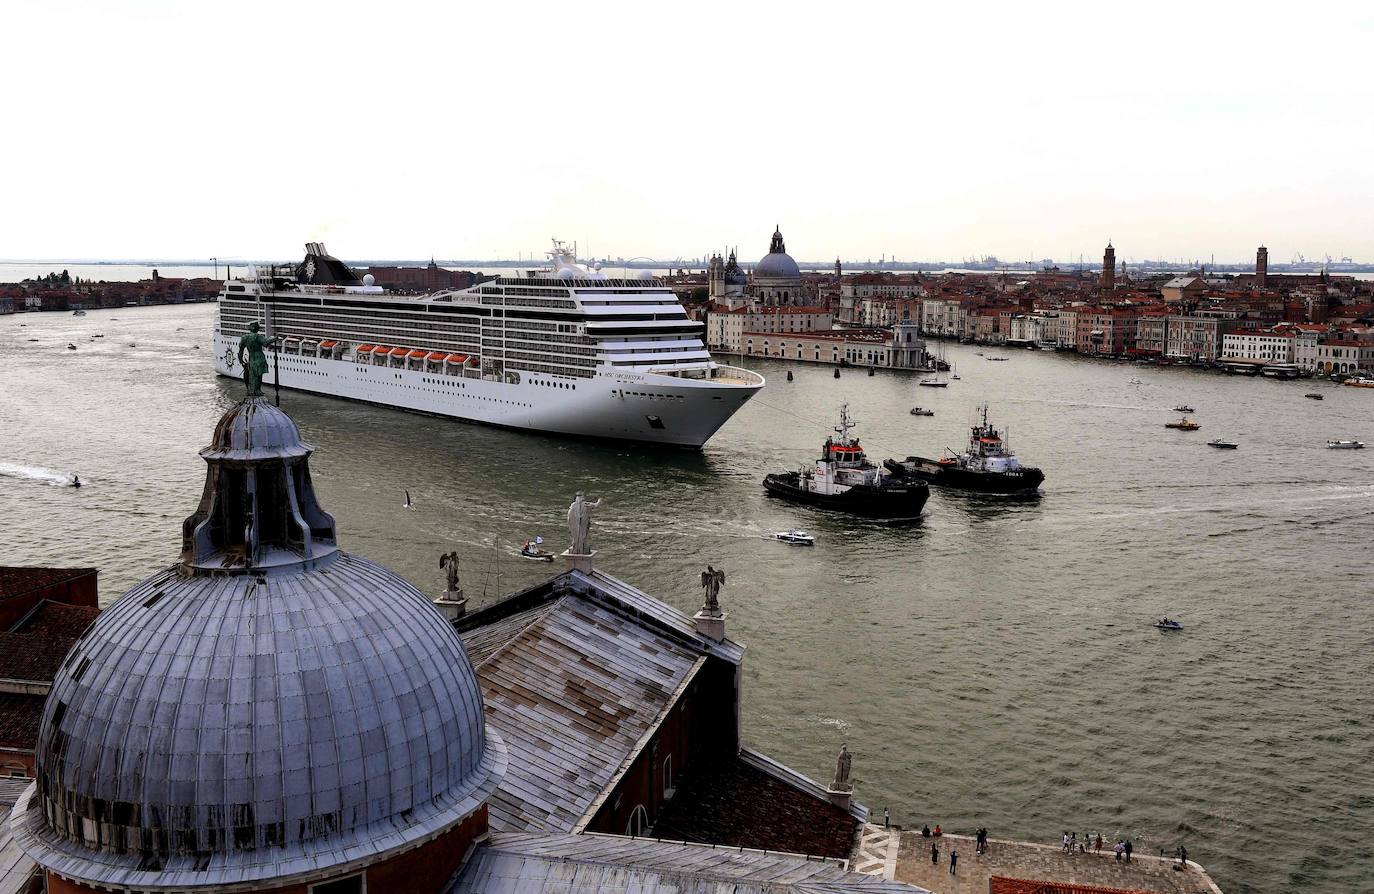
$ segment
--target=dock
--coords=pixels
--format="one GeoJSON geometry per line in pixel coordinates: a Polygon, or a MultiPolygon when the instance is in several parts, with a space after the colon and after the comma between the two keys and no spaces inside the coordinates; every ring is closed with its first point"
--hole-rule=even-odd
{"type": "Polygon", "coordinates": [[[911,884],[938,894],[1223,894],[1201,865],[1193,861],[1180,865],[1178,859],[1135,853],[1129,863],[1116,859],[1107,841],[1100,853],[1065,853],[1059,845],[990,839],[987,852],[979,856],[973,836],[945,834],[937,838],[924,838],[919,831],[866,824],[852,857],[852,867],[857,871],[911,884]],[[949,854],[958,851],[957,874],[950,875],[949,854]],[[939,847],[939,863],[931,863],[931,843],[939,847]]]}

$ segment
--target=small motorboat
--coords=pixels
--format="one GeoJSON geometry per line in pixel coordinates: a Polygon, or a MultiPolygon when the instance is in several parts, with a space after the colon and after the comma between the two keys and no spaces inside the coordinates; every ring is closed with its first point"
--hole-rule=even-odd
{"type": "Polygon", "coordinates": [[[804,531],[795,530],[776,532],[773,537],[781,542],[799,545],[814,545],[816,539],[804,531]]]}
{"type": "Polygon", "coordinates": [[[1186,404],[1180,404],[1180,405],[1173,407],[1173,411],[1183,413],[1190,413],[1195,411],[1193,407],[1186,404]]]}
{"type": "Polygon", "coordinates": [[[546,551],[541,548],[542,540],[542,536],[537,536],[532,539],[528,539],[523,543],[520,551],[520,555],[525,558],[535,561],[552,562],[554,557],[552,553],[546,551]]]}
{"type": "Polygon", "coordinates": [[[957,373],[951,375],[951,379],[956,380],[961,380],[961,378],[957,373]]]}
{"type": "Polygon", "coordinates": [[[1365,446],[1363,442],[1352,440],[1341,440],[1329,439],[1326,443],[1327,449],[1361,449],[1365,446]]]}
{"type": "Polygon", "coordinates": [[[1221,449],[1231,449],[1233,450],[1238,448],[1238,444],[1220,439],[1215,439],[1206,443],[1211,447],[1221,449]]]}
{"type": "Polygon", "coordinates": [[[1005,361],[1010,358],[1003,356],[990,356],[985,359],[992,361],[1005,361]]]}
{"type": "Polygon", "coordinates": [[[1171,429],[1189,431],[1194,431],[1200,428],[1200,424],[1190,419],[1185,416],[1179,421],[1165,423],[1165,427],[1171,429]]]}
{"type": "Polygon", "coordinates": [[[917,406],[919,407],[914,407],[910,410],[910,414],[916,416],[934,416],[934,411],[928,408],[924,408],[917,406]]]}
{"type": "Polygon", "coordinates": [[[788,369],[786,376],[786,381],[794,381],[794,375],[792,371],[788,369]]]}
{"type": "Polygon", "coordinates": [[[1173,631],[1180,631],[1184,628],[1180,621],[1170,619],[1166,616],[1157,621],[1153,626],[1158,629],[1173,631]]]}
{"type": "Polygon", "coordinates": [[[1307,393],[1303,396],[1306,398],[1316,400],[1324,400],[1324,395],[1317,393],[1307,393]]]}
{"type": "Polygon", "coordinates": [[[1134,385],[1141,385],[1144,383],[1138,377],[1134,377],[1129,380],[1129,384],[1134,385]]]}
{"type": "Polygon", "coordinates": [[[68,343],[67,348],[67,349],[72,350],[77,350],[77,346],[73,343],[68,343]]]}
{"type": "Polygon", "coordinates": [[[78,309],[73,311],[73,316],[83,316],[87,315],[85,310],[78,309]]]}
{"type": "Polygon", "coordinates": [[[942,388],[947,387],[947,383],[942,381],[934,380],[927,380],[917,383],[923,387],[931,387],[942,388]]]}

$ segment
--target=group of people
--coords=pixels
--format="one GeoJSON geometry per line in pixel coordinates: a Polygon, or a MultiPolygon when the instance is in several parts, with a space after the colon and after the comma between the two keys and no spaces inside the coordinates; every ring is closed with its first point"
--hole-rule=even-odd
{"type": "MultiPolygon", "coordinates": [[[[1104,843],[1100,832],[1095,837],[1086,832],[1080,839],[1076,832],[1071,833],[1065,830],[1062,840],[1064,853],[1085,853],[1091,850],[1100,854],[1104,843]]],[[[1118,839],[1113,848],[1116,860],[1130,863],[1134,849],[1133,843],[1128,839],[1118,839]]]]}
{"type": "MultiPolygon", "coordinates": [[[[975,832],[976,842],[976,853],[980,855],[987,852],[988,844],[988,831],[985,827],[981,827],[975,832]]],[[[942,837],[943,833],[940,825],[938,823],[932,831],[929,825],[924,825],[921,831],[922,837],[929,839],[936,839],[942,837]]],[[[956,849],[951,848],[949,856],[949,871],[951,875],[957,874],[958,853],[956,849]]],[[[940,852],[938,843],[932,840],[930,848],[931,861],[933,865],[938,865],[940,857],[940,852]]]]}

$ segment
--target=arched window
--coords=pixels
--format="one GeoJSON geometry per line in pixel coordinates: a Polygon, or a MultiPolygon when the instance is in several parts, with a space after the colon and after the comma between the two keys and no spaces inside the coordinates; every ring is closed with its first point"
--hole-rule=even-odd
{"type": "Polygon", "coordinates": [[[643,835],[648,827],[648,821],[647,812],[643,805],[637,805],[632,812],[626,827],[626,835],[633,837],[638,837],[643,835]]]}

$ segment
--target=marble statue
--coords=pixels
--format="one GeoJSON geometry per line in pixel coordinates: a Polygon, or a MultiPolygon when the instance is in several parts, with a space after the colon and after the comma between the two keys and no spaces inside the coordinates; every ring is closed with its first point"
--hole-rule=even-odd
{"type": "Polygon", "coordinates": [[[440,569],[446,569],[446,591],[450,593],[460,592],[459,569],[459,557],[457,551],[451,551],[446,554],[441,554],[440,561],[440,569]]]}
{"type": "Polygon", "coordinates": [[[593,502],[586,501],[583,492],[579,491],[568,512],[568,523],[570,534],[570,546],[568,552],[573,555],[591,555],[590,530],[591,512],[601,506],[604,501],[600,498],[593,502]]]}
{"type": "Polygon", "coordinates": [[[851,770],[852,754],[847,751],[847,743],[842,745],[841,749],[837,757],[836,771],[831,790],[836,791],[846,791],[850,789],[849,779],[851,770]]]}
{"type": "Polygon", "coordinates": [[[721,611],[718,599],[720,589],[725,581],[725,573],[708,565],[706,570],[701,574],[701,585],[706,594],[703,610],[709,614],[717,615],[721,611]]]}
{"type": "Polygon", "coordinates": [[[262,380],[268,369],[265,348],[275,346],[276,337],[267,337],[260,334],[258,321],[249,323],[249,331],[241,337],[238,348],[238,360],[244,371],[244,379],[249,397],[262,395],[262,380]]]}

